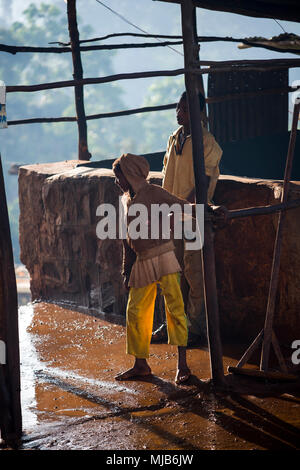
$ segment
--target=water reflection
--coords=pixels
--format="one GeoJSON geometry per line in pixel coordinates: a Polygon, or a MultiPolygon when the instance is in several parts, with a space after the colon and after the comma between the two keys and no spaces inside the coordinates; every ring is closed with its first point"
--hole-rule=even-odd
{"type": "Polygon", "coordinates": [[[24,431],[29,431],[39,424],[50,424],[64,416],[87,416],[106,403],[105,396],[112,396],[116,398],[121,394],[126,393],[127,400],[137,395],[137,391],[133,388],[116,382],[111,374],[112,368],[111,354],[104,354],[107,347],[111,349],[119,348],[116,342],[125,335],[121,326],[110,324],[104,321],[85,314],[68,310],[53,304],[39,303],[30,303],[19,307],[19,326],[21,370],[21,396],[23,427],[24,431]]]}
{"type": "Polygon", "coordinates": [[[30,326],[34,313],[32,304],[19,306],[19,327],[20,349],[21,375],[21,394],[22,416],[23,424],[24,428],[31,427],[37,424],[37,417],[35,412],[32,410],[36,408],[35,383],[35,371],[41,367],[34,344],[33,343],[31,335],[28,331],[28,327],[30,326]]]}

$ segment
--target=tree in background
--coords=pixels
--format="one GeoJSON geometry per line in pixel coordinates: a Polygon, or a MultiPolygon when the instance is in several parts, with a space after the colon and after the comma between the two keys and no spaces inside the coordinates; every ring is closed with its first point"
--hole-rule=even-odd
{"type": "MultiPolygon", "coordinates": [[[[170,110],[158,112],[148,114],[146,119],[142,117],[145,139],[141,147],[140,152],[145,153],[149,152],[162,151],[166,149],[167,141],[171,133],[179,127],[176,118],[175,108],[170,110]]],[[[167,77],[162,79],[157,79],[149,88],[147,95],[145,99],[144,106],[154,106],[172,103],[177,103],[181,94],[184,90],[184,77],[174,78],[167,77]]]]}
{"type": "MultiPolygon", "coordinates": [[[[8,174],[10,163],[28,164],[58,161],[77,158],[77,129],[76,122],[71,123],[56,123],[34,124],[11,126],[1,132],[0,150],[2,158],[11,226],[15,261],[19,262],[18,220],[19,219],[17,177],[8,174]]],[[[122,152],[147,153],[164,150],[169,134],[177,127],[175,110],[167,111],[115,118],[88,121],[88,139],[92,160],[99,160],[118,157],[122,152]]],[[[62,1],[62,9],[50,3],[32,4],[23,12],[24,20],[15,22],[9,27],[0,27],[0,43],[13,45],[46,46],[51,42],[61,41],[66,43],[69,39],[65,5],[62,1]]],[[[15,55],[1,52],[0,71],[0,78],[8,85],[33,84],[72,79],[72,59],[70,53],[56,54],[41,54],[19,53],[15,55]]],[[[12,120],[37,117],[75,116],[74,95],[74,88],[67,88],[30,93],[8,93],[7,98],[7,119],[12,120]]],[[[109,83],[101,85],[89,85],[84,87],[86,115],[117,111],[127,108],[123,100],[122,84],[109,83]]],[[[158,105],[177,101],[183,89],[183,78],[155,79],[149,90],[143,105],[158,105]]],[[[94,51],[82,53],[84,76],[89,77],[110,75],[115,73],[112,60],[117,51],[94,51]]],[[[81,38],[92,37],[93,30],[78,19],[81,38]]]]}
{"type": "MultiPolygon", "coordinates": [[[[18,224],[18,197],[17,178],[8,174],[8,170],[11,163],[27,164],[58,161],[77,158],[77,127],[74,123],[34,124],[11,126],[1,132],[0,150],[2,157],[8,204],[10,208],[11,227],[15,259],[19,263],[18,224]]],[[[15,45],[47,46],[49,42],[68,40],[68,29],[66,12],[50,4],[31,5],[24,12],[24,22],[14,22],[10,28],[0,28],[0,43],[15,45]]],[[[62,80],[72,79],[72,59],[70,53],[58,54],[41,54],[19,53],[15,55],[1,52],[0,77],[7,85],[32,84],[62,80]]],[[[7,119],[12,120],[37,117],[75,116],[74,93],[73,88],[68,88],[32,93],[7,93],[7,119]]],[[[89,121],[88,126],[91,152],[95,161],[120,155],[122,139],[135,134],[121,117],[113,122],[89,121]]],[[[115,84],[85,87],[86,114],[124,109],[121,87],[115,84]]],[[[82,54],[85,76],[102,76],[114,73],[112,65],[113,50],[82,54]]],[[[91,28],[80,24],[80,32],[83,37],[91,36],[91,28]]]]}

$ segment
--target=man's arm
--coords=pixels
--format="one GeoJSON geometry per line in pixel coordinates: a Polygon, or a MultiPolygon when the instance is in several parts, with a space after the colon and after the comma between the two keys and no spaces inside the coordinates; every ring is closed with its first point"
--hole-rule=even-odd
{"type": "Polygon", "coordinates": [[[124,283],[127,290],[129,288],[128,284],[132,268],[133,265],[136,259],[136,253],[131,248],[128,243],[126,239],[123,239],[123,252],[122,271],[121,275],[122,274],[124,278],[124,283]]]}
{"type": "Polygon", "coordinates": [[[165,176],[167,163],[168,163],[169,151],[171,139],[171,135],[168,140],[167,145],[166,151],[163,159],[163,167],[162,169],[163,177],[165,176]]]}

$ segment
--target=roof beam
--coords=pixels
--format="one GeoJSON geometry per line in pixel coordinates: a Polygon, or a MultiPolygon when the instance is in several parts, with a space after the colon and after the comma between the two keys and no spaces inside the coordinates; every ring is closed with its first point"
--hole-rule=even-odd
{"type": "MultiPolygon", "coordinates": [[[[268,18],[285,20],[287,21],[300,22],[299,7],[298,1],[294,0],[285,1],[280,3],[276,1],[260,0],[253,0],[238,2],[235,0],[193,0],[194,5],[197,7],[211,10],[228,12],[246,16],[268,18]]],[[[163,1],[169,3],[182,4],[181,0],[152,0],[155,1],[163,1]]]]}

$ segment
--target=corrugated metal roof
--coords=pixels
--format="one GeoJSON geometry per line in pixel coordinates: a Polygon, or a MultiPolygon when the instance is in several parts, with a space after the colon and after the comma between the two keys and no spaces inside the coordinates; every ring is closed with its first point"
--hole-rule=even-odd
{"type": "MultiPolygon", "coordinates": [[[[287,93],[268,95],[258,95],[254,97],[243,97],[216,103],[211,103],[208,105],[210,130],[215,136],[218,142],[222,143],[242,140],[264,135],[272,135],[288,131],[288,97],[287,93]]],[[[268,90],[288,87],[288,69],[284,70],[260,71],[236,71],[215,73],[208,76],[208,97],[212,97],[237,94],[245,92],[255,92],[261,90],[268,90]]]]}

